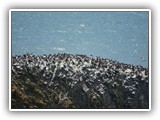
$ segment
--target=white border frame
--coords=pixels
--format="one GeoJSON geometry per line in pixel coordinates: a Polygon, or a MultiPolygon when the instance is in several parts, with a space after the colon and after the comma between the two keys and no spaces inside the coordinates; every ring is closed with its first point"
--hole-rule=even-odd
{"type": "Polygon", "coordinates": [[[12,111],[150,111],[151,109],[151,10],[149,9],[10,9],[9,12],[9,110],[12,111]],[[103,11],[107,12],[111,11],[120,12],[118,11],[122,12],[124,11],[128,12],[145,11],[149,12],[149,31],[148,31],[149,36],[148,40],[149,38],[148,44],[149,42],[149,51],[148,51],[149,56],[148,60],[149,60],[148,64],[149,62],[149,109],[12,109],[11,106],[11,54],[12,56],[11,46],[12,42],[11,41],[11,12],[14,11],[38,11],[36,12],[41,11],[51,11],[55,12],[62,11],[75,11],[79,12],[84,11],[91,11],[95,12],[97,11],[101,12],[103,11]]]}

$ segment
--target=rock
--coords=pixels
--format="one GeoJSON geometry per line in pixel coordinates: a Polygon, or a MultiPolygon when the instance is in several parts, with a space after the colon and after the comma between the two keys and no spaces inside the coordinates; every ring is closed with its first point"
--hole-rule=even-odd
{"type": "Polygon", "coordinates": [[[77,55],[67,54],[63,54],[45,55],[40,56],[32,55],[28,54],[20,56],[12,56],[12,88],[11,105],[13,110],[14,109],[57,109],[61,108],[66,109],[76,108],[83,109],[149,109],[149,74],[148,69],[141,66],[135,66],[114,61],[108,59],[104,59],[99,57],[95,58],[91,58],[85,55],[77,55]]]}

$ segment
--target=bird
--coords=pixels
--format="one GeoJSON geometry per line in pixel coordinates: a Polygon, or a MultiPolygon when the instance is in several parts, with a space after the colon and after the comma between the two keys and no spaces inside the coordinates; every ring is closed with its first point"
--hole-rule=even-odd
{"type": "Polygon", "coordinates": [[[145,62],[146,60],[145,61],[144,56],[141,56],[140,58],[142,62],[145,62]]]}

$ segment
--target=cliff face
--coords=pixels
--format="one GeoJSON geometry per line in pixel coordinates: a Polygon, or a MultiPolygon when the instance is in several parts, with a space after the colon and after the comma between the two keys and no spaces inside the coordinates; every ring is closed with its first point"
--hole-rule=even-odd
{"type": "Polygon", "coordinates": [[[121,63],[107,59],[97,57],[97,58],[88,57],[84,55],[76,55],[66,54],[50,55],[36,56],[27,54],[22,56],[12,56],[12,66],[11,95],[11,103],[12,109],[52,109],[57,108],[70,109],[68,108],[93,109],[95,108],[100,109],[149,109],[149,82],[148,69],[144,68],[141,66],[135,66],[121,63]]]}

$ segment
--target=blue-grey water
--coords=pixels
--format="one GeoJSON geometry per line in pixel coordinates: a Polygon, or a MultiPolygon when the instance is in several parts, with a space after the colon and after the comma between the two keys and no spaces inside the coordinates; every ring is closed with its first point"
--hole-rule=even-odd
{"type": "Polygon", "coordinates": [[[38,55],[45,54],[52,54],[63,53],[78,54],[93,55],[93,57],[99,56],[101,57],[119,61],[119,62],[136,65],[141,65],[148,68],[148,22],[148,12],[12,12],[12,55],[20,55],[30,53],[38,55]]]}

